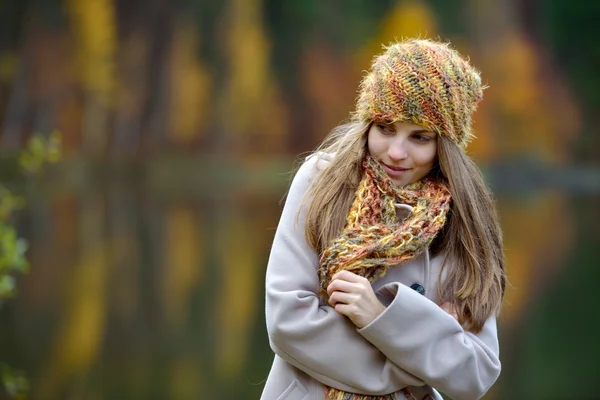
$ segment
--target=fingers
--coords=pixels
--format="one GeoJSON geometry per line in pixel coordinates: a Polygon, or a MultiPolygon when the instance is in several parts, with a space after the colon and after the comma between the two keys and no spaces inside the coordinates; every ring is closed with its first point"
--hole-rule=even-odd
{"type": "Polygon", "coordinates": [[[334,275],[327,289],[329,305],[338,313],[347,317],[359,328],[366,326],[381,314],[385,310],[385,306],[378,300],[369,281],[365,278],[348,271],[340,271],[334,275]]]}
{"type": "Polygon", "coordinates": [[[355,299],[355,295],[354,294],[338,291],[334,291],[330,296],[328,300],[328,303],[337,310],[336,305],[340,305],[344,304],[345,305],[349,304],[355,299]]]}
{"type": "Polygon", "coordinates": [[[334,310],[340,314],[345,316],[351,318],[352,314],[353,307],[354,306],[343,303],[338,303],[333,306],[334,310]]]}
{"type": "Polygon", "coordinates": [[[331,296],[333,292],[337,291],[348,292],[352,292],[356,290],[357,288],[356,289],[357,284],[343,280],[339,279],[335,279],[328,285],[327,289],[327,293],[330,297],[331,296]]]}
{"type": "Polygon", "coordinates": [[[354,273],[346,270],[343,270],[336,273],[332,276],[332,280],[334,280],[338,279],[346,281],[355,283],[359,283],[367,280],[365,278],[354,273]]]}

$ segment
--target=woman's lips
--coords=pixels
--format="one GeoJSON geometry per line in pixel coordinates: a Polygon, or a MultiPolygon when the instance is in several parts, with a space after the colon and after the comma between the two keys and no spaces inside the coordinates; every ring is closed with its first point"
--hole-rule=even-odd
{"type": "Polygon", "coordinates": [[[384,163],[382,163],[383,166],[386,172],[387,173],[392,176],[400,176],[410,170],[410,168],[393,167],[388,165],[384,163]]]}

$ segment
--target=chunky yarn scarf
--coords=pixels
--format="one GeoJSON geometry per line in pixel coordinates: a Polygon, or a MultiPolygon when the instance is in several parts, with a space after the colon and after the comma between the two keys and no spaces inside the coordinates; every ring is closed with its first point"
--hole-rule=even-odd
{"type": "MultiPolygon", "coordinates": [[[[372,282],[383,276],[390,267],[416,257],[429,246],[446,221],[446,215],[450,206],[451,196],[447,187],[440,181],[427,177],[415,183],[400,188],[395,185],[377,161],[367,154],[363,161],[363,176],[346,220],[346,225],[339,237],[322,253],[318,270],[321,287],[324,292],[331,281],[331,277],[338,271],[347,270],[367,278],[372,282]],[[402,221],[398,221],[396,211],[396,203],[408,204],[413,207],[410,215],[402,221]]],[[[325,400],[396,400],[395,394],[380,396],[371,396],[345,392],[331,387],[326,387],[325,400]]],[[[404,389],[403,393],[409,399],[415,399],[408,389],[404,389]]]]}

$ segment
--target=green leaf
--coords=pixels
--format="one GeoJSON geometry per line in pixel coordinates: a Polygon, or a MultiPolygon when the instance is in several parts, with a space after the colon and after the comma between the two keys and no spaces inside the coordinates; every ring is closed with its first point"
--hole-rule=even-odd
{"type": "Polygon", "coordinates": [[[2,370],[2,382],[8,393],[11,397],[19,398],[23,398],[29,391],[29,382],[24,372],[23,371],[15,370],[9,366],[3,363],[1,370],[2,370]]]}
{"type": "Polygon", "coordinates": [[[12,276],[6,275],[0,277],[0,298],[4,298],[9,297],[14,295],[15,291],[15,280],[12,276]]]}

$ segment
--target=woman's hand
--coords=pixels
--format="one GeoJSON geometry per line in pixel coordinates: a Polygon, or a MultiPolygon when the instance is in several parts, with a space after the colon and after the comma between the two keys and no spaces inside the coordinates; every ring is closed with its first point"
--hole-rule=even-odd
{"type": "Polygon", "coordinates": [[[340,271],[333,276],[331,282],[327,288],[327,292],[329,296],[328,303],[339,313],[346,316],[359,328],[365,327],[378,317],[386,308],[378,299],[373,290],[369,281],[365,278],[348,271],[340,271]]]}

